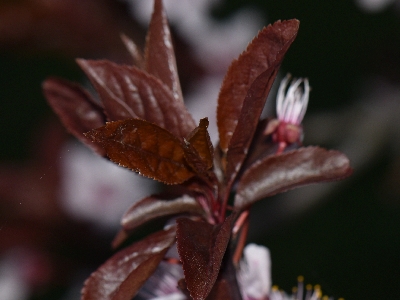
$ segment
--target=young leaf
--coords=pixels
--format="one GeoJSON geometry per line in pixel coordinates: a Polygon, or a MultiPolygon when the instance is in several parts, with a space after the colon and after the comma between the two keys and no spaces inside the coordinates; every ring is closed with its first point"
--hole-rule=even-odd
{"type": "Polygon", "coordinates": [[[139,68],[139,69],[143,69],[144,67],[144,59],[141,52],[137,46],[129,37],[124,34],[121,34],[121,39],[123,42],[126,48],[131,55],[135,66],[139,68]]]}
{"type": "MultiPolygon", "coordinates": [[[[229,143],[237,125],[238,120],[242,110],[243,102],[248,91],[254,80],[267,70],[271,68],[277,70],[287,50],[296,37],[299,26],[299,20],[290,20],[286,21],[279,21],[263,29],[259,33],[248,46],[246,50],[240,55],[238,59],[233,61],[226,74],[218,98],[217,119],[221,148],[225,153],[228,149],[229,143]]],[[[271,74],[276,73],[271,70],[271,74]]],[[[271,78],[272,82],[275,79],[271,78]]]]}
{"type": "Polygon", "coordinates": [[[186,284],[191,296],[195,300],[204,300],[210,292],[218,276],[221,265],[231,234],[234,219],[234,215],[230,215],[223,224],[213,225],[200,221],[194,221],[187,218],[181,218],[177,219],[177,247],[180,258],[182,262],[186,284]]]}
{"type": "Polygon", "coordinates": [[[182,142],[176,137],[166,130],[158,126],[143,120],[135,119],[130,119],[112,122],[108,122],[105,126],[93,130],[85,134],[89,138],[93,141],[101,145],[105,150],[109,158],[114,162],[138,172],[143,176],[155,179],[167,184],[180,184],[195,175],[185,161],[182,142]]]}
{"type": "Polygon", "coordinates": [[[78,63],[87,75],[98,92],[101,99],[104,105],[107,116],[110,121],[114,121],[132,118],[140,118],[156,124],[168,130],[178,137],[185,137],[194,129],[196,125],[193,119],[182,102],[175,101],[171,92],[159,79],[135,67],[122,65],[118,65],[108,61],[94,61],[79,59],[78,63]]]}
{"type": "Polygon", "coordinates": [[[232,258],[232,251],[234,247],[233,244],[236,242],[232,242],[228,247],[224,257],[218,277],[210,293],[207,298],[207,300],[242,300],[241,293],[238,283],[237,278],[237,268],[235,268],[232,258]]]}
{"type": "MultiPolygon", "coordinates": [[[[246,155],[246,159],[241,169],[245,170],[258,160],[260,160],[266,157],[277,153],[278,147],[279,147],[278,143],[273,142],[271,135],[266,135],[265,131],[267,127],[268,127],[270,123],[275,123],[276,119],[263,119],[258,122],[257,128],[253,137],[249,150],[248,154],[246,155]]],[[[292,150],[297,149],[298,144],[294,146],[297,148],[289,149],[292,150]]]]}
{"type": "Polygon", "coordinates": [[[145,59],[145,70],[149,73],[160,79],[172,92],[174,99],[183,104],[183,100],[177,69],[174,50],[167,18],[162,4],[162,0],[154,0],[154,9],[150,23],[148,33],[146,38],[145,59]]]}
{"type": "Polygon", "coordinates": [[[232,184],[244,161],[248,153],[252,139],[257,127],[261,113],[265,104],[266,98],[275,78],[278,69],[272,67],[258,76],[251,86],[245,99],[244,98],[243,108],[241,112],[237,123],[238,125],[235,129],[230,142],[226,158],[226,175],[228,187],[232,184]]]}
{"type": "Polygon", "coordinates": [[[147,222],[157,218],[170,215],[186,213],[198,215],[202,215],[204,212],[201,206],[197,203],[195,199],[186,194],[172,199],[166,199],[166,197],[156,196],[150,196],[145,198],[131,206],[124,215],[121,221],[121,224],[125,230],[131,230],[147,222]]]}
{"type": "Polygon", "coordinates": [[[204,118],[200,120],[199,126],[192,131],[187,138],[187,140],[190,144],[196,151],[206,166],[207,170],[213,166],[213,162],[214,158],[213,157],[214,149],[207,130],[209,123],[208,118],[204,118]]]}
{"type": "Polygon", "coordinates": [[[101,155],[104,155],[104,150],[97,145],[92,143],[88,138],[84,136],[84,133],[90,130],[105,125],[105,117],[102,108],[94,101],[89,93],[79,85],[70,82],[66,80],[55,78],[50,78],[43,82],[42,86],[45,97],[50,105],[61,120],[63,124],[68,130],[71,133],[81,141],[101,155]]]}
{"type": "Polygon", "coordinates": [[[219,280],[217,280],[212,290],[207,298],[207,300],[241,300],[240,294],[232,293],[231,288],[231,287],[227,281],[223,279],[219,280]]]}
{"type": "Polygon", "coordinates": [[[118,252],[97,269],[85,282],[82,292],[82,300],[122,300],[131,299],[155,270],[167,251],[175,241],[175,233],[176,227],[157,232],[134,244],[118,252]]]}
{"type": "Polygon", "coordinates": [[[252,204],[256,201],[296,187],[308,184],[341,179],[351,174],[352,170],[348,158],[343,154],[337,151],[330,150],[330,151],[317,147],[307,147],[292,151],[279,155],[273,155],[265,158],[255,163],[243,174],[237,188],[237,192],[234,201],[235,208],[242,209],[252,204]]]}

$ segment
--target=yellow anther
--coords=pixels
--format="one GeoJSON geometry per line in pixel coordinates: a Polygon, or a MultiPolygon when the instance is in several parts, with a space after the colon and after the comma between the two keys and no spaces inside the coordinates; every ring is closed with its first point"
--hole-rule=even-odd
{"type": "Polygon", "coordinates": [[[299,282],[303,282],[304,281],[304,277],[302,276],[298,276],[297,281],[299,282]]]}

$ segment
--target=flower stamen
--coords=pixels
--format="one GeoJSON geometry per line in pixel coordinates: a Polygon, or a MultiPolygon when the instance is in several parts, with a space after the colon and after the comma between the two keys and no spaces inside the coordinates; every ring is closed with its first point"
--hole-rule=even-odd
{"type": "Polygon", "coordinates": [[[278,90],[276,110],[278,119],[283,122],[295,125],[300,125],[304,117],[308,105],[310,88],[309,83],[307,78],[303,78],[295,79],[291,84],[287,90],[286,95],[285,92],[288,84],[291,78],[289,73],[282,81],[278,90]],[[303,82],[303,87],[300,86],[303,82]]]}
{"type": "Polygon", "coordinates": [[[265,135],[272,134],[272,138],[275,143],[278,143],[277,155],[281,153],[290,145],[296,143],[300,146],[303,132],[301,124],[307,109],[309,98],[310,86],[307,78],[293,79],[290,85],[291,76],[289,73],[282,81],[278,90],[276,107],[277,119],[271,120],[268,124],[264,132],[265,135]]]}

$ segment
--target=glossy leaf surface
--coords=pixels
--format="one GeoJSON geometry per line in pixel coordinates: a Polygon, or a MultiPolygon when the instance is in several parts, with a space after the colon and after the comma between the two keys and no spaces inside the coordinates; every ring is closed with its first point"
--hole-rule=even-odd
{"type": "MultiPolygon", "coordinates": [[[[187,162],[198,175],[202,176],[206,174],[207,170],[211,169],[213,165],[213,151],[214,151],[207,129],[209,123],[207,118],[205,118],[200,120],[199,126],[192,131],[189,135],[185,141],[185,157],[187,162]]],[[[207,175],[211,175],[209,171],[207,175]]]]}
{"type": "Polygon", "coordinates": [[[70,82],[66,80],[55,78],[49,78],[43,84],[43,92],[48,102],[69,132],[96,151],[96,152],[104,156],[104,150],[93,143],[84,136],[84,133],[90,130],[105,125],[105,117],[103,113],[103,109],[94,101],[89,93],[79,85],[70,82]]]}
{"type": "Polygon", "coordinates": [[[175,241],[175,232],[176,228],[173,227],[167,230],[163,230],[153,234],[138,242],[118,252],[97,269],[86,281],[82,293],[82,300],[124,300],[132,298],[143,284],[151,275],[155,270],[167,251],[175,241]]]}
{"type": "Polygon", "coordinates": [[[166,84],[171,91],[175,100],[179,102],[183,103],[183,99],[178,74],[174,50],[167,18],[161,0],[154,0],[154,9],[150,23],[146,40],[145,59],[145,70],[149,73],[160,79],[165,84],[166,84]]]}
{"type": "Polygon", "coordinates": [[[130,119],[126,120],[109,122],[105,126],[90,131],[85,135],[104,148],[108,156],[112,161],[137,172],[146,177],[152,178],[167,184],[178,184],[183,182],[195,175],[188,165],[186,164],[182,142],[168,131],[158,126],[143,120],[135,119],[130,119]]]}
{"type": "Polygon", "coordinates": [[[238,120],[238,125],[236,128],[230,141],[226,159],[226,177],[229,185],[232,183],[240,169],[248,153],[252,139],[256,130],[259,119],[265,104],[266,98],[276,76],[278,69],[272,67],[263,73],[253,82],[243,103],[243,108],[238,120]]]}
{"type": "Polygon", "coordinates": [[[217,225],[213,225],[200,221],[194,221],[187,218],[181,218],[177,220],[177,247],[180,258],[182,262],[184,271],[186,284],[192,298],[196,300],[206,299],[212,288],[218,276],[221,265],[231,234],[233,224],[234,216],[232,215],[227,218],[223,224],[217,225]]]}
{"type": "Polygon", "coordinates": [[[136,203],[131,207],[127,211],[122,218],[121,223],[125,230],[131,230],[153,219],[165,216],[183,213],[187,213],[197,215],[202,215],[203,210],[196,200],[188,195],[183,195],[173,199],[164,199],[159,196],[153,196],[147,197],[136,203]]]}
{"type": "MultiPolygon", "coordinates": [[[[235,129],[242,110],[244,100],[254,80],[267,70],[271,68],[278,69],[285,54],[289,47],[296,37],[299,26],[299,21],[295,20],[279,21],[263,29],[259,33],[248,46],[246,50],[240,55],[238,59],[233,61],[224,79],[220,92],[218,100],[217,119],[221,149],[226,152],[235,129]]],[[[275,72],[271,70],[271,75],[275,72]]]]}
{"type": "Polygon", "coordinates": [[[206,165],[207,169],[209,169],[213,166],[213,162],[214,158],[213,157],[214,149],[207,129],[209,124],[207,117],[200,120],[199,126],[192,131],[187,138],[188,141],[193,147],[199,155],[206,165]]]}
{"type": "Polygon", "coordinates": [[[168,130],[178,137],[186,137],[196,126],[195,122],[182,102],[175,101],[171,92],[159,79],[135,67],[122,65],[118,65],[108,61],[93,61],[79,59],[78,63],[87,75],[98,92],[101,99],[104,105],[106,114],[110,121],[114,121],[132,118],[140,118],[156,124],[168,130]]]}
{"type": "Polygon", "coordinates": [[[274,155],[267,157],[251,166],[242,176],[237,188],[237,193],[235,197],[234,204],[236,208],[242,209],[250,205],[256,201],[296,187],[308,184],[321,182],[341,179],[351,174],[352,170],[348,158],[343,154],[337,151],[330,150],[330,151],[317,147],[307,147],[292,151],[279,155],[274,155]]]}

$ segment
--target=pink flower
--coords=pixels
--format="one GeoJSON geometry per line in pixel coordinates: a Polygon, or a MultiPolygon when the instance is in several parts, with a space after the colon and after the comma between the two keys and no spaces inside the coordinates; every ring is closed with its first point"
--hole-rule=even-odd
{"type": "Polygon", "coordinates": [[[307,108],[309,97],[310,88],[307,78],[294,79],[286,92],[287,85],[291,78],[289,73],[282,81],[279,88],[277,98],[277,105],[276,109],[278,118],[280,121],[295,125],[300,125],[304,117],[307,108]],[[303,82],[304,84],[304,88],[300,87],[303,82]]]}
{"type": "Polygon", "coordinates": [[[301,123],[304,117],[308,104],[310,88],[308,79],[299,78],[292,81],[288,88],[287,87],[291,77],[289,73],[282,81],[278,91],[276,108],[277,118],[268,123],[267,127],[264,132],[265,135],[272,134],[273,141],[279,143],[278,153],[282,153],[288,145],[296,143],[301,146],[301,144],[303,133],[301,123]]]}

